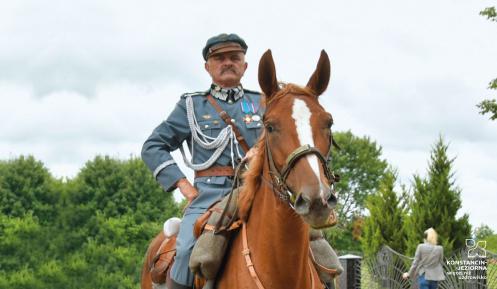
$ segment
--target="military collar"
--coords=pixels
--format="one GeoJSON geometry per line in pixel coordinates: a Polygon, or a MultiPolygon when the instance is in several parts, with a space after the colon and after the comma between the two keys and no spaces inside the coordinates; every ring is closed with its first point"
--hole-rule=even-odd
{"type": "Polygon", "coordinates": [[[211,86],[210,91],[211,95],[216,98],[230,103],[236,102],[238,100],[243,97],[244,93],[244,91],[242,85],[238,85],[237,87],[227,88],[223,88],[218,85],[214,83],[211,86]]]}

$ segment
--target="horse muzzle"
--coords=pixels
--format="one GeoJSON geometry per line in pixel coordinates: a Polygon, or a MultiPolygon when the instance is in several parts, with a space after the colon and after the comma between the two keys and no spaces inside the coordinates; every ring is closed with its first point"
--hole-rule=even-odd
{"type": "Polygon", "coordinates": [[[314,197],[310,197],[309,194],[303,193],[298,194],[293,203],[293,207],[296,213],[300,215],[312,228],[320,228],[331,227],[337,223],[337,219],[335,209],[338,200],[332,190],[327,190],[327,193],[318,195],[314,197]]]}

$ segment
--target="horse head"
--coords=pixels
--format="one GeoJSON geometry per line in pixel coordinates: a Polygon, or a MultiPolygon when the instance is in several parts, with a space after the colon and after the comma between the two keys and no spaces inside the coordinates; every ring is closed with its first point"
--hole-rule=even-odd
{"type": "Polygon", "coordinates": [[[263,119],[264,125],[265,150],[271,178],[275,190],[283,199],[287,199],[291,206],[311,227],[321,227],[325,226],[337,202],[333,189],[335,177],[328,169],[326,158],[332,145],[332,139],[331,128],[333,121],[331,114],[325,111],[318,101],[318,97],[326,90],[330,77],[330,62],[326,51],[322,51],[316,68],[305,87],[301,87],[293,84],[280,84],[277,79],[275,67],[271,52],[267,50],[261,58],[259,65],[258,77],[260,86],[266,97],[266,111],[263,119]]]}

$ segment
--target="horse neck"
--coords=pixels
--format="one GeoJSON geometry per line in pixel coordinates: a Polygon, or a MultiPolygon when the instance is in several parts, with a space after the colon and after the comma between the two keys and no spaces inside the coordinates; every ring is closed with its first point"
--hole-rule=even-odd
{"type": "MultiPolygon", "coordinates": [[[[288,284],[288,288],[309,288],[309,271],[308,264],[309,238],[308,225],[305,224],[302,219],[289,205],[286,201],[282,201],[265,181],[271,180],[269,173],[269,167],[266,159],[263,169],[263,178],[264,178],[253,202],[247,228],[248,241],[251,252],[253,252],[256,271],[268,274],[265,279],[262,275],[261,279],[270,280],[276,284],[288,284]]],[[[270,286],[264,285],[268,288],[274,288],[270,286]]]]}

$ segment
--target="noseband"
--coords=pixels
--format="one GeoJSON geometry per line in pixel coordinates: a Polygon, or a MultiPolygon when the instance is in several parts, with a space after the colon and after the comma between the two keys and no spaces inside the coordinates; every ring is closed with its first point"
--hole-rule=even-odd
{"type": "MultiPolygon", "coordinates": [[[[298,160],[303,157],[311,154],[316,155],[322,166],[332,191],[331,193],[334,194],[334,184],[339,181],[339,176],[334,174],[327,166],[328,162],[318,149],[307,144],[296,149],[287,157],[286,162],[281,172],[276,168],[269,145],[268,137],[266,135],[265,140],[266,155],[268,156],[269,170],[273,182],[273,186],[281,199],[288,201],[289,205],[293,208],[293,203],[300,193],[295,194],[286,183],[287,178],[293,168],[298,160]]],[[[333,141],[330,141],[330,146],[333,145],[333,141]]]]}

